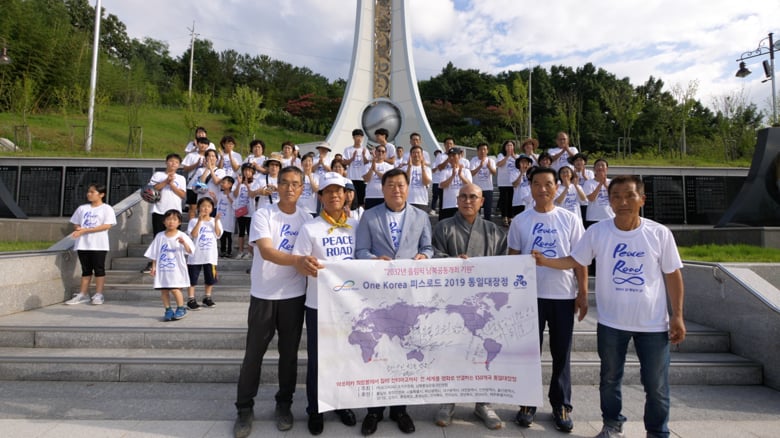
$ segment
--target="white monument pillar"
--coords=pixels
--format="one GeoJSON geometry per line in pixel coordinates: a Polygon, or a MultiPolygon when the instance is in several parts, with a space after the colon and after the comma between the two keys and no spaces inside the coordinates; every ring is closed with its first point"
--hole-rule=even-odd
{"type": "Polygon", "coordinates": [[[431,153],[440,147],[430,127],[421,102],[414,67],[407,12],[409,0],[357,0],[356,30],[349,78],[340,110],[327,138],[328,143],[338,152],[353,144],[351,133],[354,128],[364,129],[368,141],[374,142],[374,130],[382,127],[388,129],[390,134],[387,140],[408,150],[410,133],[417,132],[421,135],[424,148],[431,153]]]}

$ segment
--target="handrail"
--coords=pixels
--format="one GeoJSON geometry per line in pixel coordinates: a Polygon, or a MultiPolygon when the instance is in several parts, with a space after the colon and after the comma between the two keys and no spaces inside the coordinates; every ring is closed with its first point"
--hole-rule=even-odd
{"type": "MultiPolygon", "coordinates": [[[[112,207],[117,218],[123,214],[128,213],[128,215],[132,215],[132,208],[142,201],[140,194],[141,190],[138,189],[118,203],[112,206],[112,207]]],[[[72,249],[75,243],[75,239],[69,234],[68,235],[44,251],[67,251],[72,249]]]]}
{"type": "Polygon", "coordinates": [[[718,271],[724,274],[766,305],[772,310],[780,315],[780,306],[776,303],[773,302],[753,288],[727,269],[728,268],[720,263],[711,262],[689,261],[684,261],[684,264],[707,266],[712,266],[713,276],[718,283],[723,284],[723,279],[718,276],[718,271]]]}

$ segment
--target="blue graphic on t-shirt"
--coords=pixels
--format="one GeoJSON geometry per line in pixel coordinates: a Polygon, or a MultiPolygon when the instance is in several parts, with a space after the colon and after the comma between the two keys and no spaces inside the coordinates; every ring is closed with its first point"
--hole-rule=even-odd
{"type": "Polygon", "coordinates": [[[157,265],[157,270],[171,270],[176,267],[176,261],[175,257],[176,249],[169,247],[167,243],[164,243],[160,249],[160,254],[159,259],[157,265]]]}
{"type": "Polygon", "coordinates": [[[551,228],[545,228],[544,223],[537,223],[533,226],[532,235],[535,236],[533,241],[532,250],[537,250],[542,253],[545,257],[556,258],[557,256],[557,238],[558,234],[557,229],[551,228]]]}
{"type": "Polygon", "coordinates": [[[201,250],[206,251],[212,248],[214,239],[206,234],[210,231],[208,227],[202,225],[198,233],[198,242],[197,240],[198,249],[201,250]]]}
{"type": "Polygon", "coordinates": [[[99,225],[99,215],[90,211],[87,211],[84,216],[82,223],[82,227],[89,228],[93,228],[99,225]]]}
{"type": "Polygon", "coordinates": [[[401,230],[397,221],[390,221],[389,225],[390,229],[390,234],[393,244],[395,250],[398,250],[400,246],[401,230]]]}
{"type": "Polygon", "coordinates": [[[612,269],[613,283],[620,285],[627,283],[636,286],[641,286],[645,284],[644,271],[644,265],[641,259],[646,256],[644,251],[633,251],[628,249],[628,245],[624,243],[618,243],[613,252],[613,259],[615,262],[612,269]]]}
{"type": "Polygon", "coordinates": [[[281,228],[279,237],[283,238],[277,249],[281,251],[291,252],[294,247],[294,241],[298,234],[298,231],[292,230],[292,226],[289,224],[284,224],[281,228]]]}

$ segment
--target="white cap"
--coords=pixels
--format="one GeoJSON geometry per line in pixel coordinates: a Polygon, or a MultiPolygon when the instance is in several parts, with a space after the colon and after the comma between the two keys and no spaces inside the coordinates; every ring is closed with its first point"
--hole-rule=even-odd
{"type": "Polygon", "coordinates": [[[345,187],[348,180],[338,173],[334,172],[327,172],[320,178],[319,185],[319,190],[322,191],[327,187],[332,185],[336,185],[340,187],[345,187]]]}

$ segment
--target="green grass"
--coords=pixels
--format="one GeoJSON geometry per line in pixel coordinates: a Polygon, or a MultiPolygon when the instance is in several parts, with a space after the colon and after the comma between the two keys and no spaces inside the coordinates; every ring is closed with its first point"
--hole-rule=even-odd
{"type": "Polygon", "coordinates": [[[57,242],[49,241],[20,241],[16,242],[4,241],[0,241],[0,252],[23,251],[30,251],[45,250],[57,242]]]}
{"type": "Polygon", "coordinates": [[[706,245],[697,245],[689,247],[679,247],[679,251],[682,259],[692,261],[719,262],[758,262],[775,263],[780,262],[780,249],[766,248],[742,244],[732,245],[722,245],[708,244],[706,245]]]}
{"type": "MultiPolygon", "coordinates": [[[[69,157],[130,157],[159,158],[171,152],[183,153],[184,146],[192,138],[184,123],[184,113],[181,109],[144,108],[138,119],[143,131],[143,154],[128,152],[129,125],[127,107],[114,105],[97,108],[92,152],[88,154],[84,151],[86,116],[63,115],[56,113],[33,115],[26,118],[32,138],[32,152],[22,144],[21,136],[18,146],[26,148],[19,152],[1,152],[0,156],[69,157]]],[[[237,150],[245,157],[248,153],[248,146],[240,135],[236,134],[227,115],[204,113],[197,115],[198,124],[207,128],[211,142],[217,144],[222,136],[228,134],[233,135],[239,143],[237,150]]],[[[322,140],[321,137],[273,126],[262,125],[256,137],[265,140],[267,147],[266,153],[280,150],[281,143],[286,140],[301,143],[322,140]]],[[[15,141],[15,127],[21,125],[21,118],[15,113],[0,113],[0,136],[15,141]]]]}

